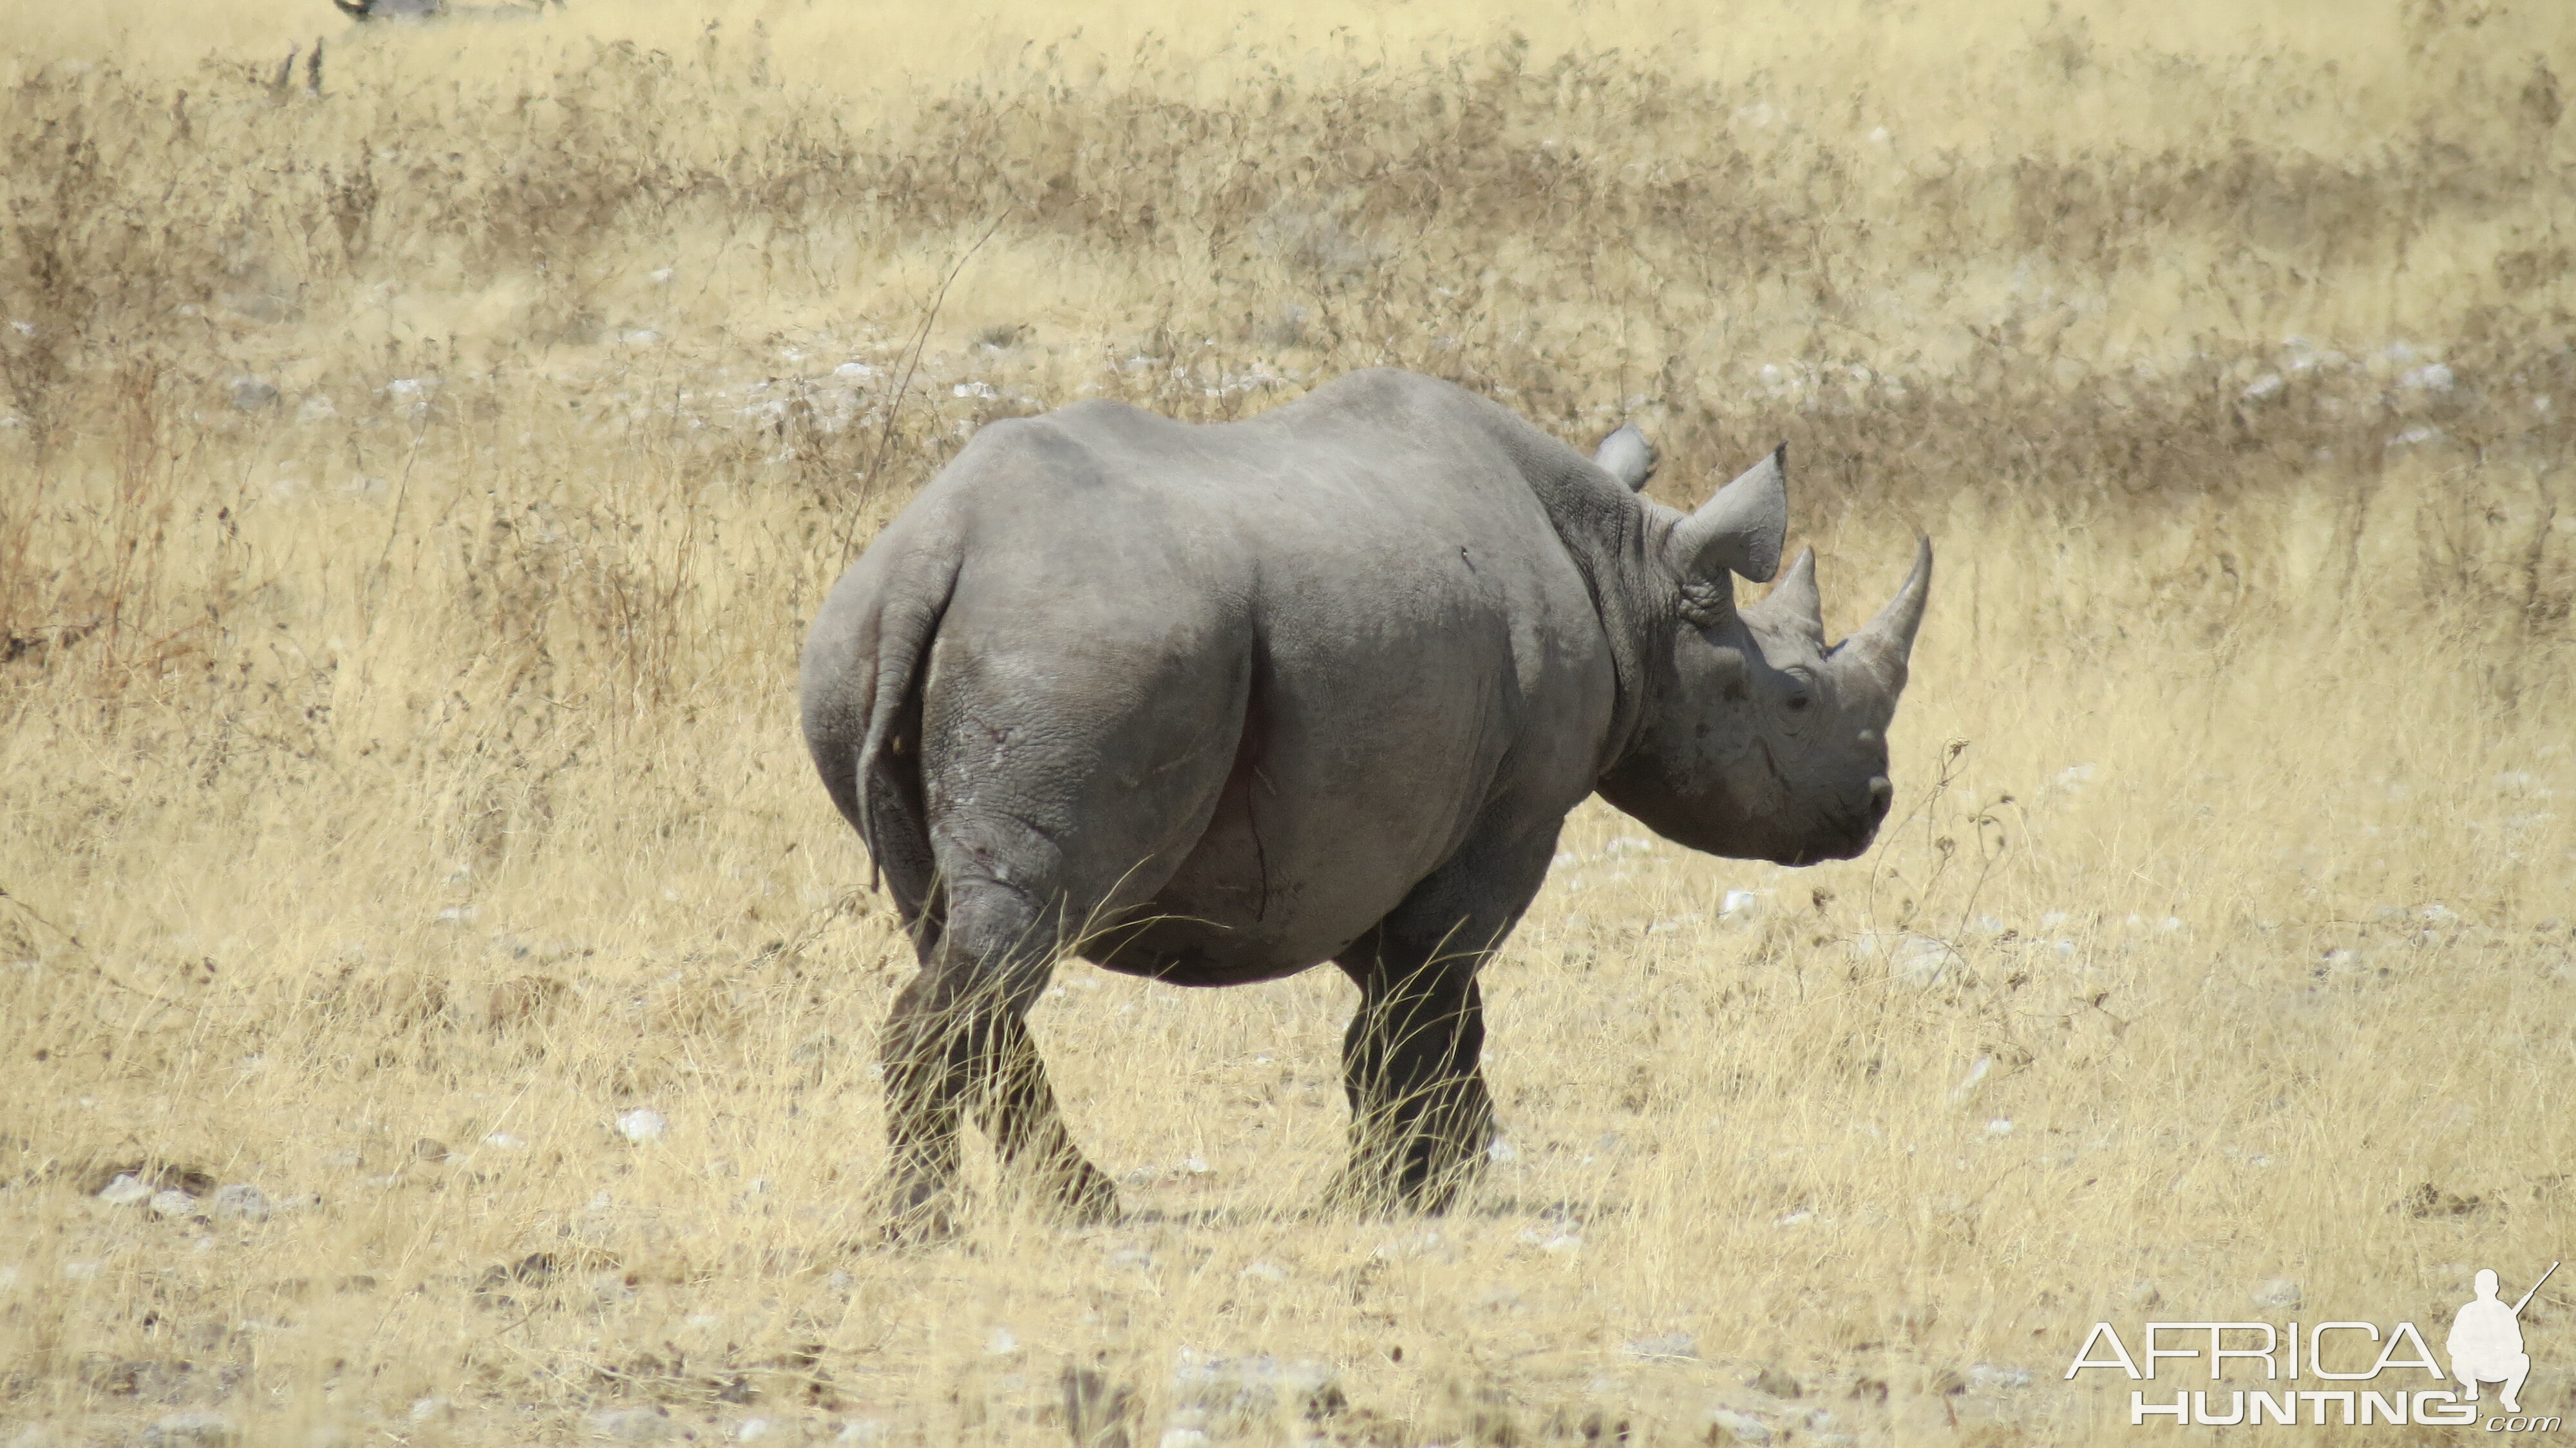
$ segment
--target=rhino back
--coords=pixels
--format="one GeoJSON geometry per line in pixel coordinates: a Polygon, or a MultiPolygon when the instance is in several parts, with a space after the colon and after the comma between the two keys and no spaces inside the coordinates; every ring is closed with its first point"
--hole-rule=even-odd
{"type": "Polygon", "coordinates": [[[1598,616],[1515,449],[1534,445],[1497,426],[1492,407],[1448,385],[1397,374],[1361,374],[1247,423],[1190,426],[1105,402],[987,428],[915,504],[942,525],[878,544],[954,539],[955,574],[923,680],[923,765],[932,853],[950,875],[1048,877],[1092,924],[1128,921],[1087,952],[1111,967],[1211,985],[1283,974],[1328,959],[1388,912],[1473,832],[1549,825],[1590,790],[1614,689],[1598,616]]]}

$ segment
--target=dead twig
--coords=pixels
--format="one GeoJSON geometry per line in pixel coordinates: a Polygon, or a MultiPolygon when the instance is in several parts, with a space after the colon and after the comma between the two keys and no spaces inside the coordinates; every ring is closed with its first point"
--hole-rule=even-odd
{"type": "Polygon", "coordinates": [[[862,474],[858,498],[848,512],[835,554],[846,557],[860,508],[873,494],[878,476],[888,454],[899,413],[946,295],[964,268],[1016,208],[1006,205],[971,246],[960,255],[939,287],[914,338],[909,357],[895,393],[888,405],[880,437],[862,474]]]}

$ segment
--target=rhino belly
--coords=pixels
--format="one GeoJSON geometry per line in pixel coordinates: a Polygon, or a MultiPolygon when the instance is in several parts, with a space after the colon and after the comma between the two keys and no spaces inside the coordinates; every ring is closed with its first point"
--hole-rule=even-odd
{"type": "Polygon", "coordinates": [[[1109,969],[1186,985],[1234,985],[1284,977],[1332,959],[1387,915],[1456,849],[1476,791],[1465,768],[1453,780],[1417,775],[1401,783],[1356,769],[1342,748],[1325,758],[1275,750],[1237,760],[1204,832],[1152,900],[1102,937],[1104,948],[1088,957],[1109,969]]]}
{"type": "Polygon", "coordinates": [[[1331,959],[1399,904],[1414,879],[1356,882],[1275,851],[1252,832],[1220,817],[1162,890],[1123,925],[1103,934],[1103,947],[1087,956],[1105,968],[1180,985],[1231,985],[1278,979],[1331,959]]]}

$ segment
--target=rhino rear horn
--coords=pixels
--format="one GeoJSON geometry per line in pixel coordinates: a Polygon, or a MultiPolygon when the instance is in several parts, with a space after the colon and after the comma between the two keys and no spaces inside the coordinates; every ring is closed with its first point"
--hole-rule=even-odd
{"type": "Polygon", "coordinates": [[[1814,569],[1813,548],[1803,548],[1771,591],[1761,600],[1743,611],[1773,627],[1796,631],[1810,639],[1820,650],[1824,647],[1825,632],[1821,614],[1821,602],[1814,569]]]}
{"type": "Polygon", "coordinates": [[[1898,592],[1867,625],[1847,638],[1842,646],[1853,651],[1883,677],[1901,687],[1909,656],[1924,612],[1932,569],[1933,552],[1927,536],[1918,535],[1917,555],[1912,570],[1898,592]]]}
{"type": "Polygon", "coordinates": [[[1633,424],[1624,424],[1602,440],[1592,458],[1595,463],[1631,491],[1641,491],[1652,476],[1657,459],[1655,450],[1640,429],[1633,424]]]}
{"type": "Polygon", "coordinates": [[[358,0],[358,3],[351,3],[351,0],[332,0],[335,7],[355,19],[363,21],[371,18],[373,0],[358,0]]]}
{"type": "Polygon", "coordinates": [[[1727,570],[1755,582],[1768,582],[1777,572],[1787,521],[1784,443],[1765,459],[1737,477],[1676,527],[1671,544],[1674,560],[1688,575],[1704,580],[1717,580],[1727,570]]]}

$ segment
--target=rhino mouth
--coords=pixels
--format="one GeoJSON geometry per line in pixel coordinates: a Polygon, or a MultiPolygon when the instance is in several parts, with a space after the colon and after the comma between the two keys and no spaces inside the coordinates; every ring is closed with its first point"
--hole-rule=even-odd
{"type": "Polygon", "coordinates": [[[1856,858],[1868,849],[1874,837],[1875,827],[1873,822],[1847,832],[1842,839],[1826,844],[1801,846],[1780,862],[1792,866],[1801,866],[1856,858]]]}
{"type": "MultiPolygon", "coordinates": [[[[1887,800],[1874,795],[1869,806],[1857,811],[1820,815],[1815,832],[1777,858],[1776,862],[1794,867],[1854,858],[1868,850],[1887,811],[1887,800]]],[[[1756,734],[1754,742],[1770,775],[1785,794],[1795,795],[1797,789],[1781,766],[1770,742],[1756,734]]]]}

